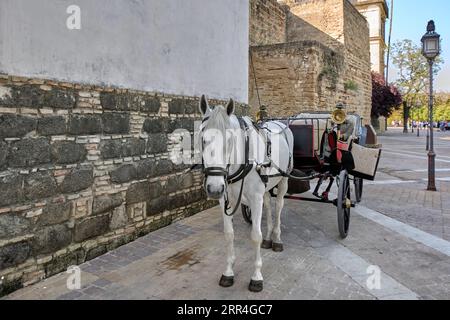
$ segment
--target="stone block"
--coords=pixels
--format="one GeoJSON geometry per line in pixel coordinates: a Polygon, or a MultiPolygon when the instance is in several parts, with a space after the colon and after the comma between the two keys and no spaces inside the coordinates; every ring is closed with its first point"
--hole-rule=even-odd
{"type": "Polygon", "coordinates": [[[190,200],[188,199],[187,198],[186,194],[178,194],[173,196],[168,199],[168,210],[173,210],[184,206],[188,204],[190,200]]]}
{"type": "Polygon", "coordinates": [[[77,96],[74,90],[52,87],[52,90],[48,91],[44,91],[41,97],[41,101],[40,105],[48,108],[63,109],[72,109],[76,106],[77,100],[77,96]]]}
{"type": "Polygon", "coordinates": [[[38,165],[47,164],[51,162],[50,149],[50,144],[48,139],[44,138],[38,138],[36,139],[25,139],[11,143],[9,150],[8,157],[8,161],[9,167],[15,168],[24,167],[32,167],[38,165]]]}
{"type": "Polygon", "coordinates": [[[146,144],[144,139],[134,138],[130,138],[125,140],[125,141],[122,145],[122,156],[125,157],[130,157],[135,156],[144,155],[145,153],[146,144]]]}
{"type": "Polygon", "coordinates": [[[155,114],[159,112],[161,107],[161,103],[159,98],[156,97],[146,96],[142,99],[143,104],[142,102],[141,106],[140,111],[146,113],[151,113],[155,114]]]}
{"type": "Polygon", "coordinates": [[[37,129],[38,134],[44,136],[63,135],[66,133],[67,127],[65,118],[61,116],[52,116],[50,117],[45,117],[38,120],[37,129]]]}
{"type": "Polygon", "coordinates": [[[156,160],[152,159],[147,159],[137,162],[136,166],[137,176],[138,179],[146,179],[154,176],[156,168],[156,160]]]}
{"type": "Polygon", "coordinates": [[[187,114],[194,114],[196,111],[198,107],[198,103],[196,101],[183,99],[175,99],[170,102],[169,103],[169,113],[172,114],[178,115],[187,114]]]}
{"type": "Polygon", "coordinates": [[[157,215],[165,211],[169,206],[168,199],[164,197],[159,197],[161,198],[151,199],[151,200],[147,202],[147,215],[148,217],[152,216],[157,215]]]}
{"type": "Polygon", "coordinates": [[[102,92],[100,95],[100,99],[101,105],[104,110],[113,111],[138,111],[140,106],[130,103],[130,96],[128,93],[106,92],[102,92]]]}
{"type": "Polygon", "coordinates": [[[0,270],[15,266],[25,262],[28,258],[30,256],[31,250],[30,244],[26,241],[10,244],[0,247],[0,270]]]}
{"type": "Polygon", "coordinates": [[[171,114],[175,114],[179,115],[180,114],[184,114],[185,110],[185,100],[183,99],[175,99],[169,102],[169,113],[171,114]]]}
{"type": "Polygon", "coordinates": [[[47,277],[66,271],[69,266],[78,265],[85,261],[85,253],[83,248],[79,248],[79,249],[72,251],[60,256],[55,257],[49,262],[44,265],[44,268],[46,276],[47,277]]]}
{"type": "Polygon", "coordinates": [[[37,223],[40,226],[48,226],[58,224],[68,221],[70,218],[72,206],[71,202],[67,202],[63,203],[55,203],[47,205],[44,209],[42,215],[39,216],[37,223]]]}
{"type": "Polygon", "coordinates": [[[94,198],[93,203],[93,214],[96,215],[112,211],[114,209],[120,206],[123,202],[124,201],[122,196],[119,192],[118,194],[105,195],[99,196],[94,198]]]}
{"type": "Polygon", "coordinates": [[[37,231],[33,240],[32,247],[34,255],[49,254],[57,251],[68,246],[72,241],[72,232],[66,224],[61,224],[43,228],[37,231]]]}
{"type": "Polygon", "coordinates": [[[123,165],[116,169],[111,172],[110,173],[111,181],[114,183],[119,184],[129,182],[136,179],[137,175],[137,171],[135,166],[131,164],[126,164],[128,165],[123,165]]]}
{"type": "Polygon", "coordinates": [[[57,164],[70,164],[82,162],[86,159],[87,151],[85,147],[81,144],[76,143],[74,142],[60,141],[53,144],[51,149],[53,162],[57,164]]]}
{"type": "Polygon", "coordinates": [[[76,168],[71,171],[64,179],[60,187],[60,191],[63,193],[75,193],[86,189],[92,186],[94,181],[93,172],[93,167],[79,167],[81,168],[76,168]]]}
{"type": "Polygon", "coordinates": [[[165,175],[172,173],[173,169],[173,162],[167,159],[164,159],[162,160],[157,161],[154,171],[153,177],[157,177],[165,175]]]}
{"type": "Polygon", "coordinates": [[[74,90],[52,87],[50,91],[43,90],[37,85],[26,85],[16,86],[5,86],[9,91],[9,95],[0,99],[0,106],[11,107],[38,108],[72,109],[75,107],[77,100],[74,90]]]}
{"type": "Polygon", "coordinates": [[[121,139],[116,139],[114,140],[105,140],[101,142],[100,147],[100,151],[103,159],[109,159],[120,158],[123,156],[122,153],[122,149],[123,143],[121,139]]]}
{"type": "Polygon", "coordinates": [[[128,223],[128,216],[124,206],[120,206],[113,211],[111,218],[110,226],[110,230],[116,230],[125,227],[128,223]]]}
{"type": "Polygon", "coordinates": [[[24,189],[24,195],[27,200],[32,201],[51,197],[57,194],[58,190],[56,182],[54,177],[50,171],[46,171],[44,172],[39,172],[33,173],[29,175],[25,178],[24,189]]]}
{"type": "Polygon", "coordinates": [[[89,218],[79,222],[75,226],[75,233],[74,240],[77,242],[81,242],[101,235],[109,231],[110,215],[104,215],[102,216],[97,216],[89,218]]]}
{"type": "Polygon", "coordinates": [[[97,115],[71,115],[69,119],[69,128],[68,132],[72,135],[93,135],[102,133],[102,118],[97,115]]]}
{"type": "Polygon", "coordinates": [[[166,153],[168,149],[169,139],[168,141],[168,137],[166,134],[160,133],[162,134],[153,134],[149,135],[148,143],[147,144],[147,153],[150,154],[155,154],[166,153]]]}
{"type": "Polygon", "coordinates": [[[126,196],[126,200],[127,204],[133,204],[145,202],[149,200],[150,198],[150,186],[148,182],[142,182],[140,183],[136,183],[130,186],[127,192],[126,196]]]}
{"type": "Polygon", "coordinates": [[[0,171],[6,168],[7,166],[8,147],[8,144],[2,141],[0,141],[0,171]]]}
{"type": "Polygon", "coordinates": [[[102,246],[95,247],[86,252],[86,261],[89,261],[98,257],[104,254],[108,251],[105,245],[100,245],[102,246]]]}
{"type": "Polygon", "coordinates": [[[129,114],[117,113],[105,113],[101,116],[103,127],[103,132],[106,134],[128,134],[130,129],[130,119],[129,114]]]}
{"type": "Polygon", "coordinates": [[[168,193],[164,186],[159,181],[150,184],[150,199],[154,199],[158,198],[164,194],[166,194],[168,193]]]}
{"type": "Polygon", "coordinates": [[[161,133],[166,131],[168,127],[168,121],[165,119],[146,119],[144,123],[143,128],[144,132],[151,134],[161,133]]]}
{"type": "Polygon", "coordinates": [[[168,128],[168,132],[171,133],[178,129],[184,129],[189,131],[190,132],[194,132],[195,120],[190,118],[179,118],[181,119],[176,119],[169,121],[168,128]]]}
{"type": "Polygon", "coordinates": [[[9,214],[0,214],[0,239],[5,239],[18,237],[23,235],[29,232],[31,227],[30,220],[18,214],[9,214]]]}
{"type": "Polygon", "coordinates": [[[16,174],[11,174],[6,176],[0,177],[0,207],[2,207],[18,203],[23,201],[23,176],[16,174]]]}
{"type": "Polygon", "coordinates": [[[0,139],[9,138],[20,138],[33,131],[36,130],[37,123],[36,119],[30,117],[18,115],[10,114],[0,115],[0,139]]]}

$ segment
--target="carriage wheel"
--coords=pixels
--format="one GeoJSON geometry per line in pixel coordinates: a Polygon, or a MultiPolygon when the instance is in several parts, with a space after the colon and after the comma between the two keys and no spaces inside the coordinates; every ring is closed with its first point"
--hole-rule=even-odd
{"type": "Polygon", "coordinates": [[[355,177],[354,180],[355,192],[356,202],[359,203],[360,203],[362,199],[363,189],[363,182],[364,180],[360,178],[355,177]]]}
{"type": "Polygon", "coordinates": [[[251,211],[249,207],[245,205],[241,205],[242,212],[244,219],[248,224],[252,224],[252,222],[251,211]]]}
{"type": "Polygon", "coordinates": [[[340,235],[343,240],[348,236],[348,232],[350,223],[351,196],[350,189],[350,181],[348,173],[345,169],[340,173],[339,180],[339,184],[337,204],[338,222],[338,226],[340,235]]]}

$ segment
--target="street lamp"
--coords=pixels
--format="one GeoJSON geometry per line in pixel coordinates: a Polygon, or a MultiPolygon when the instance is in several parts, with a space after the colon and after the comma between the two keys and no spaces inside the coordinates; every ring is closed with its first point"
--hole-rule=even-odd
{"type": "Polygon", "coordinates": [[[428,61],[429,65],[429,74],[430,78],[429,85],[429,128],[430,136],[429,141],[428,164],[428,191],[435,191],[437,190],[435,182],[435,161],[436,155],[434,151],[434,140],[433,133],[434,129],[433,122],[434,124],[433,117],[433,65],[436,58],[440,53],[440,36],[435,30],[435,25],[432,19],[428,24],[427,29],[427,33],[421,38],[422,44],[422,53],[428,61]]]}

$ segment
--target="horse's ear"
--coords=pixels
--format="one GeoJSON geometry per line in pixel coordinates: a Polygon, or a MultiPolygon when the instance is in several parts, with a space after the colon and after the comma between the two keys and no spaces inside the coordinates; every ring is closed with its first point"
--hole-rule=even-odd
{"type": "Polygon", "coordinates": [[[233,99],[230,99],[228,103],[227,108],[226,108],[228,116],[230,116],[234,113],[235,109],[235,103],[233,99]]]}
{"type": "Polygon", "coordinates": [[[209,109],[209,105],[207,99],[205,95],[202,95],[200,101],[199,109],[202,115],[205,115],[208,109],[209,109]]]}

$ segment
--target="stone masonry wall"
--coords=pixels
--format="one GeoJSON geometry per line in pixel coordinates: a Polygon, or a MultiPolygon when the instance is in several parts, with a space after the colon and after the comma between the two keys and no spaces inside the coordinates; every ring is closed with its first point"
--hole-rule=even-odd
{"type": "MultiPolygon", "coordinates": [[[[214,204],[206,201],[202,188],[202,176],[200,171],[185,173],[186,165],[175,165],[167,158],[176,138],[174,129],[183,128],[193,132],[195,120],[199,120],[197,98],[172,96],[120,89],[90,86],[0,75],[0,280],[0,296],[21,287],[66,270],[68,266],[82,263],[181,218],[197,213],[214,204]]],[[[211,104],[220,102],[212,100],[211,104]]]]}
{"type": "Polygon", "coordinates": [[[287,38],[288,42],[307,40],[313,40],[318,41],[327,46],[333,49],[340,49],[344,43],[344,15],[343,0],[286,0],[286,4],[290,7],[287,22],[287,38]]]}
{"type": "MultiPolygon", "coordinates": [[[[334,106],[341,98],[338,87],[343,87],[342,75],[343,71],[343,57],[339,54],[318,42],[312,41],[303,41],[283,44],[253,47],[252,51],[260,96],[263,103],[269,106],[269,116],[286,117],[306,111],[331,111],[330,106],[334,106]]],[[[258,106],[255,83],[250,81],[250,99],[251,112],[254,116],[258,110],[258,106]]],[[[253,79],[253,72],[249,77],[253,79]]]]}
{"type": "MultiPolygon", "coordinates": [[[[286,46],[267,46],[252,51],[265,54],[259,56],[258,66],[256,72],[257,82],[260,89],[262,103],[267,105],[271,114],[287,116],[307,110],[326,111],[332,110],[338,102],[345,102],[348,112],[358,112],[369,124],[371,107],[370,47],[368,23],[365,19],[348,0],[284,0],[285,5],[280,7],[286,8],[286,46]],[[305,50],[304,46],[310,46],[311,41],[322,44],[305,50]],[[289,49],[280,54],[280,48],[289,49]],[[268,60],[264,62],[261,57],[268,60]],[[317,50],[322,53],[317,54],[317,50]]],[[[249,102],[253,115],[258,105],[252,69],[250,70],[249,89],[249,102]]],[[[254,62],[258,59],[253,55],[254,62]]]]}
{"type": "Polygon", "coordinates": [[[286,20],[287,16],[286,7],[278,3],[277,0],[250,0],[250,20],[249,24],[250,32],[250,46],[282,43],[286,42],[286,20]]]}

